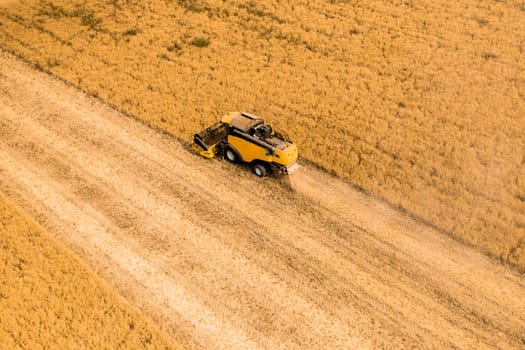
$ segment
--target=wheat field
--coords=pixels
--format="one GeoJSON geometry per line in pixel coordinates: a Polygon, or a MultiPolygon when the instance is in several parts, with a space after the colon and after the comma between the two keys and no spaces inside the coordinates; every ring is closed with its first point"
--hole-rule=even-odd
{"type": "Polygon", "coordinates": [[[525,271],[525,60],[525,3],[521,1],[331,1],[199,1],[195,0],[161,1],[41,1],[7,1],[0,12],[0,45],[28,61],[160,129],[189,142],[192,134],[228,111],[245,110],[262,116],[278,127],[287,131],[298,144],[301,156],[416,217],[506,263],[525,271]]]}
{"type": "Polygon", "coordinates": [[[0,349],[36,349],[40,348],[67,349],[136,348],[155,349],[173,349],[174,345],[165,335],[125,302],[70,252],[4,197],[0,195],[0,262],[0,349]]]}

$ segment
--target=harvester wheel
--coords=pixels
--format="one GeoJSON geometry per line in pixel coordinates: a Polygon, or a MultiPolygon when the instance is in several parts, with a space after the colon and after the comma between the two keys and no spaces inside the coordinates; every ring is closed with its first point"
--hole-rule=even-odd
{"type": "Polygon", "coordinates": [[[227,147],[224,150],[224,157],[229,161],[233,163],[237,163],[239,160],[239,158],[237,154],[234,149],[229,146],[225,146],[227,147]]]}
{"type": "Polygon", "coordinates": [[[267,171],[266,167],[262,164],[256,163],[258,164],[254,164],[252,169],[256,176],[260,177],[264,177],[267,175],[267,171]]]}

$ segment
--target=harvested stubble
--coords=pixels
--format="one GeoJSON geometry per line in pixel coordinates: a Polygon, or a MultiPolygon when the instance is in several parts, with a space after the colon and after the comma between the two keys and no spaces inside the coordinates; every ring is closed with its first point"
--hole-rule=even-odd
{"type": "Polygon", "coordinates": [[[147,349],[173,349],[174,347],[167,337],[141,316],[112,291],[79,260],[28,217],[17,209],[12,203],[0,195],[0,349],[35,349],[39,348],[66,349],[136,348],[147,349]]]}

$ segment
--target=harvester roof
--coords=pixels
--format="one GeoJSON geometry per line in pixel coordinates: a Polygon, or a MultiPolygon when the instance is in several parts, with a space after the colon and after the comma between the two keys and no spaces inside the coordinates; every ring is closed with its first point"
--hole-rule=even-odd
{"type": "Polygon", "coordinates": [[[233,127],[245,133],[256,126],[264,123],[263,119],[260,117],[252,115],[247,113],[234,112],[225,116],[222,120],[225,123],[229,124],[233,127]]]}

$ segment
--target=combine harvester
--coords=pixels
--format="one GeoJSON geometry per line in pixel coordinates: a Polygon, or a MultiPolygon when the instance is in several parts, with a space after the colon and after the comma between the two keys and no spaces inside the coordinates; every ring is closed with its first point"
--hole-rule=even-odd
{"type": "Polygon", "coordinates": [[[250,165],[254,173],[261,178],[271,173],[280,174],[290,174],[299,168],[297,161],[298,153],[296,145],[284,134],[277,132],[269,125],[265,124],[262,118],[246,113],[234,112],[225,116],[219,121],[194,136],[193,149],[202,156],[206,158],[223,157],[233,163],[246,163],[250,165]]]}

